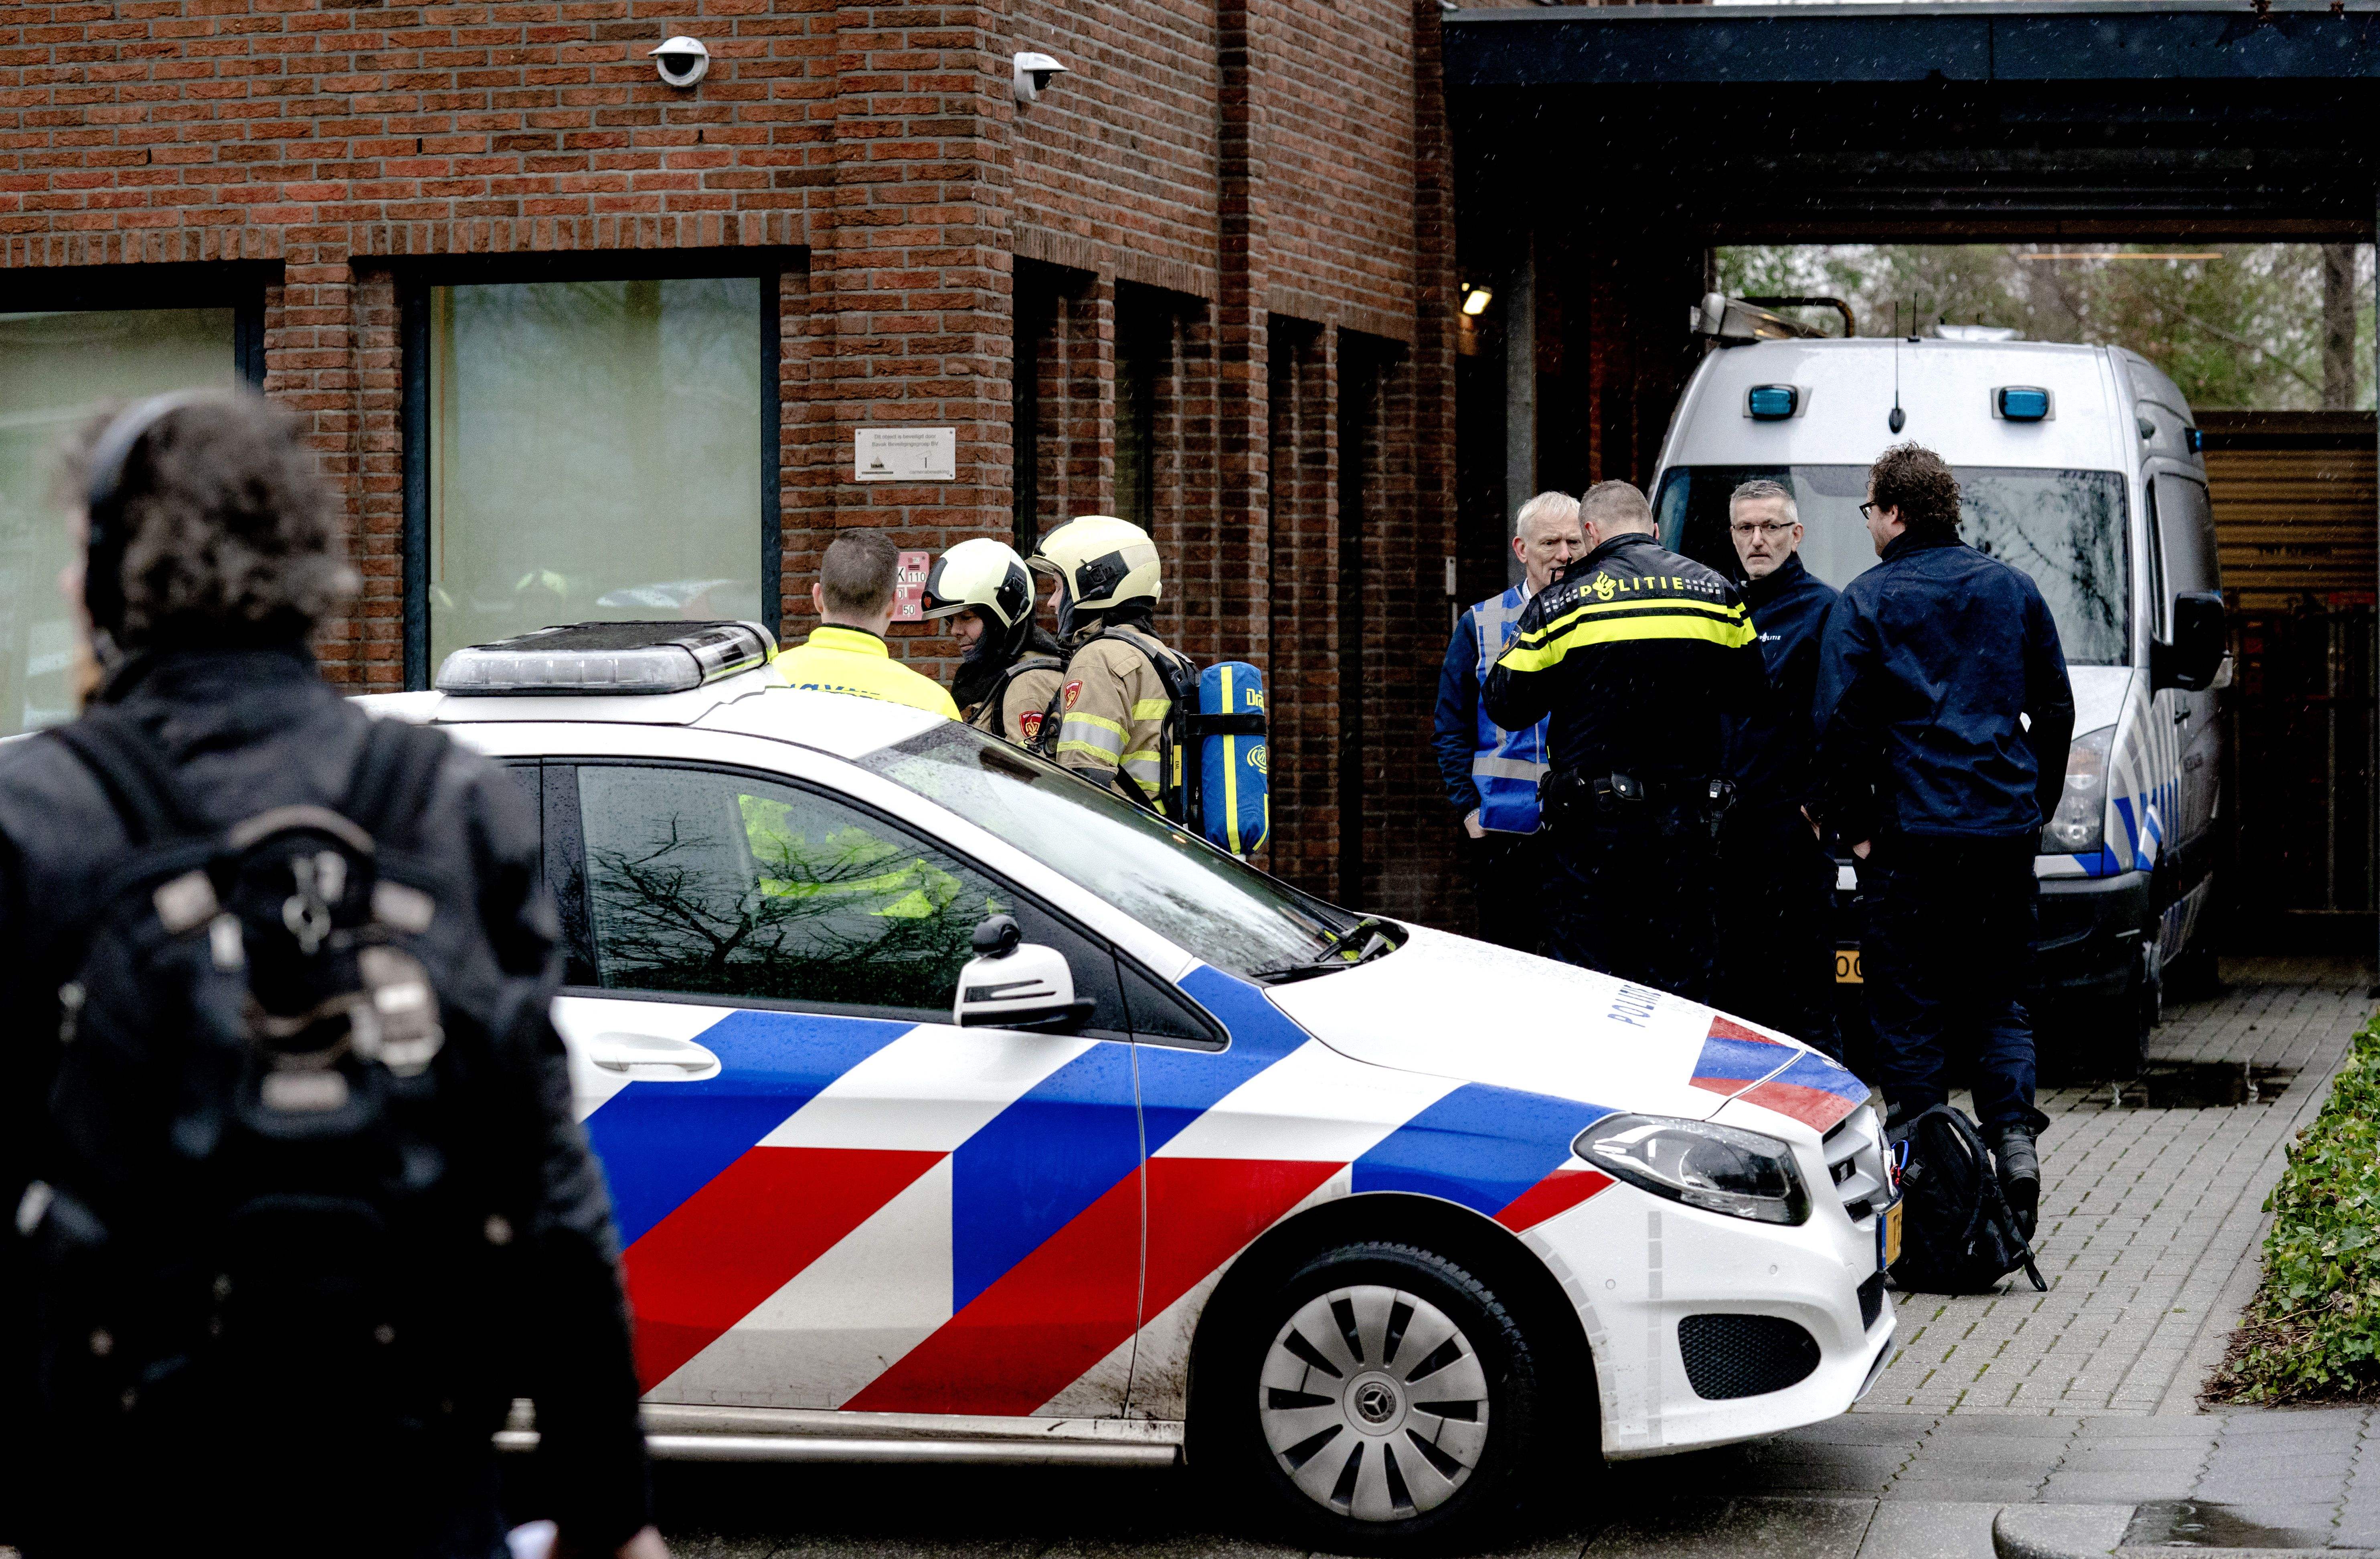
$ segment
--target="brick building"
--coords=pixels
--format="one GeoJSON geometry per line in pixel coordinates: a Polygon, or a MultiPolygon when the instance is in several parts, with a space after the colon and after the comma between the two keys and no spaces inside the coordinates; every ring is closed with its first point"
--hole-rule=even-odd
{"type": "MultiPolygon", "coordinates": [[[[1274,870],[1340,899],[1458,920],[1427,732],[1457,550],[1469,595],[1494,587],[1496,527],[1458,549],[1453,486],[1457,278],[1435,0],[1033,0],[905,6],[814,0],[535,0],[431,6],[301,0],[38,1],[0,6],[0,697],[10,730],[62,713],[64,623],[50,603],[61,542],[42,505],[45,450],[92,401],[197,379],[246,377],[303,415],[351,513],[367,595],[322,646],[330,674],[358,689],[419,686],[452,645],[575,616],[757,614],[803,632],[817,554],[840,528],[885,527],[904,546],[935,548],[983,531],[1021,540],[1079,512],[1117,512],[1148,526],[1170,560],[1162,627],[1194,655],[1253,660],[1273,686],[1274,870]],[[951,481],[856,481],[855,431],[905,425],[956,430],[951,481]],[[645,53],[676,32],[705,42],[710,73],[685,91],[662,83],[645,53]],[[1050,53],[1070,71],[1030,105],[1013,99],[1011,55],[1050,53]]],[[[932,661],[951,641],[902,631],[895,652],[932,661]]]]}

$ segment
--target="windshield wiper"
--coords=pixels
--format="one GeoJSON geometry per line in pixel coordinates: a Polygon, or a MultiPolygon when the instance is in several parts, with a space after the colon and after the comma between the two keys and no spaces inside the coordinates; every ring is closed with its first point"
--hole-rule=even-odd
{"type": "Polygon", "coordinates": [[[1390,939],[1389,932],[1402,929],[1394,923],[1378,916],[1366,916],[1332,937],[1308,963],[1255,971],[1251,978],[1270,983],[1288,982],[1347,968],[1395,949],[1400,944],[1390,939]],[[1364,950],[1350,956],[1358,946],[1364,950]]]}

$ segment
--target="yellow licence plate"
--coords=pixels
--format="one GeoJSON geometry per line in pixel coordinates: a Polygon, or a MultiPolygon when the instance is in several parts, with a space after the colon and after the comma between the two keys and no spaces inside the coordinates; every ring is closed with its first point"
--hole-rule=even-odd
{"type": "Polygon", "coordinates": [[[1896,1201],[1886,1209],[1879,1223],[1880,1268],[1888,1268],[1900,1258],[1901,1245],[1904,1201],[1896,1201]]]}
{"type": "Polygon", "coordinates": [[[1864,983],[1861,949],[1856,948],[1839,948],[1835,957],[1835,980],[1839,983],[1864,983]]]}

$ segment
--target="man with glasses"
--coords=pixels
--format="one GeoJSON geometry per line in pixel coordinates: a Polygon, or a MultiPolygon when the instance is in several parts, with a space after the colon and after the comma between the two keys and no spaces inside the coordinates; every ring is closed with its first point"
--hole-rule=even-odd
{"type": "Polygon", "coordinates": [[[1804,532],[1791,491],[1774,481],[1754,480],[1736,488],[1730,500],[1730,536],[1747,582],[1742,592],[1770,681],[1773,698],[1755,713],[1733,715],[1727,722],[1728,772],[1735,795],[1723,822],[1719,847],[1722,879],[1716,1002],[1723,1009],[1783,1031],[1841,1058],[1833,988],[1835,866],[1807,813],[1813,796],[1813,707],[1821,631],[1840,593],[1807,569],[1798,553],[1804,532]]]}
{"type": "Polygon", "coordinates": [[[1823,630],[1817,699],[1818,818],[1852,845],[1863,888],[1865,992],[1891,1128],[1946,1101],[1953,1061],[1973,1057],[1973,1102],[2009,1201],[2026,1237],[2032,1235],[2041,1183],[2035,1137],[2048,1123],[2034,1108],[2036,1046],[2022,997],[2036,916],[2034,861],[2041,832],[2062,790],[2075,711],[2056,622],[2032,578],[1961,542],[1959,481],[1939,456],[1912,443],[1888,449],[1872,465],[1863,513],[1880,563],[1851,582],[1823,630]]]}

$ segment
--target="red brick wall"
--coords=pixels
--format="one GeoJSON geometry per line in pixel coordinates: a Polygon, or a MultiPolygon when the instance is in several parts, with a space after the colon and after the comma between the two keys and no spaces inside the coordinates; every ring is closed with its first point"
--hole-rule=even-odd
{"type": "MultiPolygon", "coordinates": [[[[292,0],[124,0],[0,6],[0,269],[246,259],[282,265],[265,311],[266,392],[300,410],[346,505],[367,590],[351,619],[324,632],[326,667],[350,685],[392,688],[404,678],[402,297],[408,286],[495,257],[625,250],[763,250],[783,271],[778,301],[783,600],[788,638],[803,633],[818,552],[839,529],[868,525],[918,548],[1010,530],[1015,265],[1026,259],[1065,279],[1036,373],[1048,375],[1042,523],[1114,504],[1114,310],[1118,281],[1162,289],[1173,309],[1172,368],[1159,384],[1154,530],[1170,555],[1164,626],[1200,658],[1242,657],[1276,675],[1287,786],[1276,859],[1328,890],[1429,919],[1440,915],[1426,794],[1407,797],[1408,757],[1368,767],[1390,789],[1342,783],[1348,644],[1364,659],[1363,730],[1383,741],[1427,732],[1426,667],[1451,497],[1432,442],[1451,436],[1451,365],[1436,314],[1451,309],[1450,183],[1435,103],[1438,11],[1284,0],[1020,0],[892,7],[834,0],[536,0],[431,6],[292,0]],[[1382,484],[1366,517],[1384,611],[1345,640],[1330,560],[1277,591],[1277,564],[1334,541],[1339,362],[1354,332],[1395,360],[1376,410],[1382,484]],[[958,429],[959,480],[911,488],[850,481],[853,430],[895,420],[958,429]],[[679,30],[704,39],[714,64],[691,92],[661,84],[643,51],[679,30]],[[1360,883],[1334,859],[1349,796],[1382,828],[1384,873],[1360,883]],[[1073,70],[1042,102],[1022,109],[1009,96],[1009,55],[1023,47],[1057,54],[1073,70]],[[1301,409],[1279,423],[1271,407],[1276,317],[1310,348],[1291,372],[1301,409]],[[1276,504],[1276,428],[1287,426],[1296,490],[1276,504]]],[[[902,652],[943,670],[953,646],[938,632],[900,635],[902,652]]]]}

